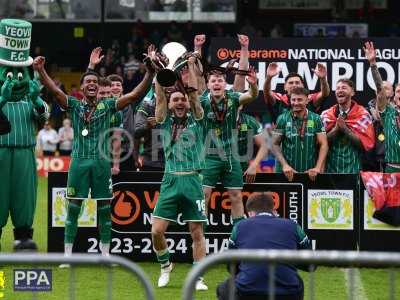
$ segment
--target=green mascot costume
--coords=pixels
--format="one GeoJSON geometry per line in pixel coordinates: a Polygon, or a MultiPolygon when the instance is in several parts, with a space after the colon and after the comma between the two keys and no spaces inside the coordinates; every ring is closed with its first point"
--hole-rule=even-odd
{"type": "Polygon", "coordinates": [[[45,102],[39,97],[40,89],[36,80],[32,80],[28,68],[34,60],[29,55],[32,28],[32,24],[23,20],[11,19],[2,19],[0,23],[0,85],[1,89],[0,104],[0,224],[0,236],[10,214],[14,230],[14,251],[36,250],[37,246],[32,239],[33,233],[32,228],[36,204],[37,182],[35,151],[37,124],[48,118],[48,108],[45,102]]]}

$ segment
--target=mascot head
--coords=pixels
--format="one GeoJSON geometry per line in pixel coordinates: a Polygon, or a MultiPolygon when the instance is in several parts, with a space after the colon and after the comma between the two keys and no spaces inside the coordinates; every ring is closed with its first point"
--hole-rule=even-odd
{"type": "Polygon", "coordinates": [[[2,19],[0,22],[0,86],[2,86],[6,79],[10,77],[14,80],[15,84],[13,88],[12,100],[18,101],[20,99],[29,92],[29,85],[30,75],[28,67],[32,64],[33,60],[29,55],[32,28],[32,24],[26,21],[17,19],[2,19]]]}

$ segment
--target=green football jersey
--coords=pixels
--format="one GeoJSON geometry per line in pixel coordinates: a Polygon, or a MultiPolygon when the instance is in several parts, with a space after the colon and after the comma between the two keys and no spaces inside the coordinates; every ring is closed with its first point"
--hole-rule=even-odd
{"type": "Polygon", "coordinates": [[[392,105],[387,105],[385,110],[380,114],[383,125],[384,134],[385,160],[386,163],[394,163],[399,164],[400,162],[400,114],[392,105]]]}
{"type": "Polygon", "coordinates": [[[247,114],[241,113],[239,117],[238,132],[238,145],[239,155],[242,159],[242,156],[246,156],[247,161],[252,158],[253,152],[251,151],[253,148],[253,142],[254,136],[258,135],[262,133],[262,125],[253,117],[247,114]]]}
{"type": "Polygon", "coordinates": [[[11,132],[4,135],[0,135],[0,147],[34,147],[36,143],[37,120],[43,121],[48,118],[49,112],[47,104],[40,98],[40,105],[44,107],[44,113],[40,114],[40,117],[31,100],[26,97],[19,101],[11,102],[12,101],[6,102],[2,109],[3,112],[11,124],[11,132]]]}
{"type": "Polygon", "coordinates": [[[122,127],[123,121],[123,115],[122,111],[119,111],[114,114],[113,114],[111,118],[111,122],[110,126],[113,127],[122,127]]]}
{"type": "Polygon", "coordinates": [[[116,113],[116,103],[115,99],[104,99],[98,102],[89,122],[85,122],[85,113],[87,116],[90,111],[90,107],[88,104],[73,97],[69,96],[68,99],[68,107],[67,109],[70,114],[74,133],[73,147],[71,157],[82,158],[109,158],[109,136],[112,116],[116,113]]]}
{"type": "Polygon", "coordinates": [[[326,169],[326,173],[339,173],[343,174],[348,173],[358,173],[361,169],[361,150],[354,146],[351,142],[343,133],[339,133],[335,138],[329,145],[329,149],[327,158],[326,169]]]}
{"type": "MultiPolygon", "coordinates": [[[[217,116],[212,107],[211,99],[209,93],[205,93],[200,97],[201,104],[204,110],[204,116],[207,120],[206,135],[206,147],[207,155],[218,155],[224,160],[228,159],[238,152],[237,116],[239,104],[240,93],[229,91],[225,91],[226,103],[226,111],[222,121],[218,121],[217,116]]],[[[221,100],[220,102],[216,104],[216,108],[219,113],[223,112],[225,108],[225,102],[221,100]]]]}
{"type": "MultiPolygon", "coordinates": [[[[281,141],[282,154],[290,166],[298,172],[304,172],[311,168],[315,167],[318,157],[317,134],[326,133],[320,116],[308,110],[306,122],[302,121],[304,120],[293,116],[292,111],[287,111],[280,115],[277,120],[276,127],[273,134],[282,136],[281,141]],[[301,130],[304,125],[304,129],[303,138],[301,135],[301,130]]],[[[282,165],[277,161],[276,172],[282,172],[282,165]]]]}
{"type": "Polygon", "coordinates": [[[163,124],[161,122],[161,136],[165,159],[165,172],[168,173],[194,171],[204,169],[205,165],[204,146],[204,138],[205,119],[199,120],[195,120],[192,114],[188,113],[184,129],[178,129],[174,132],[174,126],[179,122],[169,112],[163,124]],[[174,133],[176,138],[173,137],[174,133]]]}

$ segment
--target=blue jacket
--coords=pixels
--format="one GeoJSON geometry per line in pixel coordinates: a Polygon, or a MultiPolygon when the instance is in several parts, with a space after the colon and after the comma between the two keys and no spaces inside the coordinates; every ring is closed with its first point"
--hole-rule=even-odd
{"type": "MultiPolygon", "coordinates": [[[[301,227],[291,220],[276,217],[268,213],[261,213],[256,216],[242,221],[235,226],[232,232],[229,249],[283,249],[287,250],[306,249],[311,249],[311,243],[301,227]]],[[[269,269],[267,263],[253,263],[241,262],[235,280],[236,287],[241,292],[247,294],[267,295],[269,290],[268,286],[269,282],[269,269]]],[[[299,293],[303,288],[303,284],[301,279],[298,275],[295,267],[287,264],[278,264],[275,269],[275,295],[290,295],[299,293]]]]}

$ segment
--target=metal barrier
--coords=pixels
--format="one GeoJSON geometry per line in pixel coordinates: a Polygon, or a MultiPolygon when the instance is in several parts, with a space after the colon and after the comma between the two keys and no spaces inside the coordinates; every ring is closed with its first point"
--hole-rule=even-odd
{"type": "MultiPolygon", "coordinates": [[[[138,265],[124,258],[117,256],[113,256],[105,257],[100,255],[86,254],[74,254],[70,257],[66,257],[61,254],[0,254],[0,265],[23,264],[32,264],[36,265],[41,264],[53,264],[57,265],[65,263],[67,264],[71,264],[70,273],[70,283],[71,285],[69,291],[69,299],[75,300],[74,277],[74,270],[73,265],[92,265],[96,266],[103,265],[111,266],[115,264],[119,265],[124,268],[133,273],[137,276],[144,287],[146,299],[151,300],[155,300],[153,288],[147,276],[138,265]]],[[[111,287],[112,285],[112,275],[109,271],[108,282],[108,287],[107,298],[112,299],[111,287]]],[[[34,300],[35,295],[33,292],[32,296],[34,300]]]]}
{"type": "MultiPolygon", "coordinates": [[[[205,271],[214,265],[224,263],[230,263],[243,261],[256,262],[265,262],[269,264],[269,274],[273,274],[275,265],[279,263],[298,264],[307,264],[342,267],[374,267],[389,268],[400,267],[400,253],[378,252],[335,251],[312,251],[304,250],[300,251],[290,250],[229,250],[217,254],[209,255],[192,268],[186,279],[182,292],[182,300],[192,300],[196,280],[203,275],[205,271]]],[[[349,299],[354,299],[354,273],[351,268],[349,283],[349,299]]],[[[389,289],[391,296],[390,300],[395,300],[394,291],[395,287],[394,283],[395,279],[393,270],[390,270],[390,284],[389,289]]],[[[274,290],[275,283],[272,276],[269,276],[271,280],[269,282],[269,299],[275,299],[274,290]]],[[[309,283],[309,299],[314,299],[314,279],[312,274],[309,283]]],[[[230,299],[234,300],[233,289],[234,282],[231,279],[230,294],[230,299]]]]}

